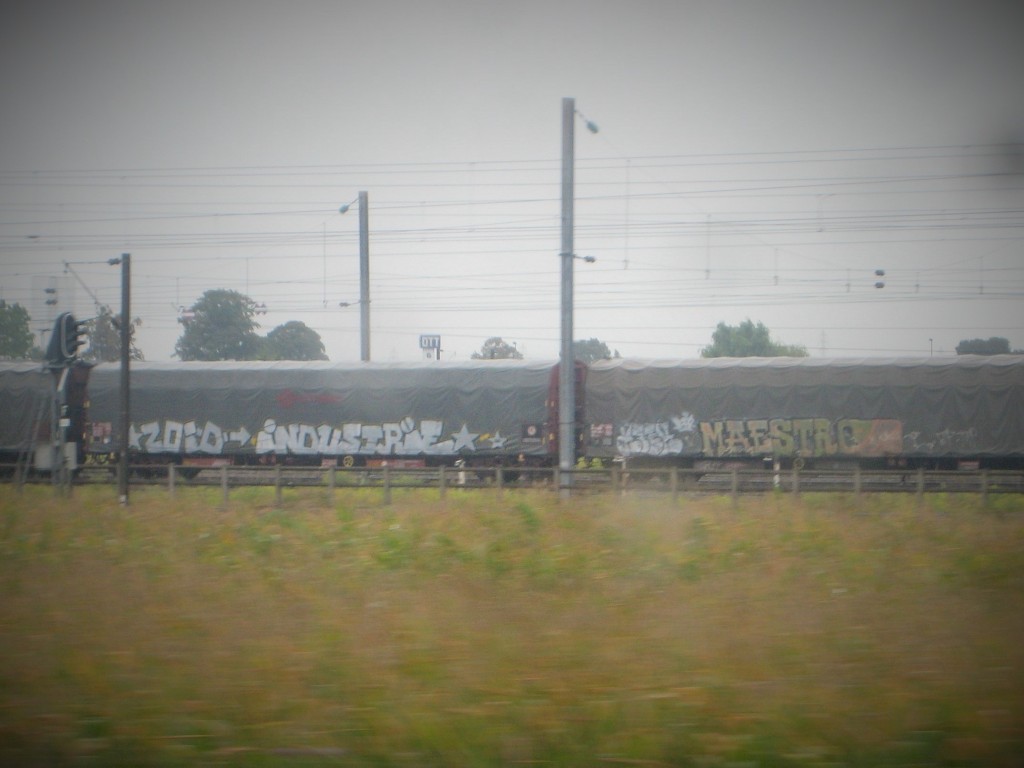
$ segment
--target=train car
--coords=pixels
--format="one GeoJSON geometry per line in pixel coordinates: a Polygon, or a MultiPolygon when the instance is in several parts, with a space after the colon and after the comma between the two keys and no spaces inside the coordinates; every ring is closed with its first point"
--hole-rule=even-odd
{"type": "MultiPolygon", "coordinates": [[[[133,463],[174,463],[193,467],[216,466],[231,463],[334,463],[347,466],[388,462],[391,466],[427,466],[463,462],[469,466],[550,463],[554,449],[550,439],[553,418],[549,396],[556,373],[556,364],[510,360],[460,362],[434,361],[415,363],[236,362],[131,363],[130,447],[133,463]]],[[[88,451],[97,457],[114,452],[120,432],[119,365],[99,364],[91,371],[88,451]]]]}
{"type": "Polygon", "coordinates": [[[12,473],[16,465],[35,464],[36,445],[49,445],[51,431],[53,392],[52,375],[38,363],[0,363],[0,390],[3,394],[3,405],[0,409],[0,462],[6,475],[12,473]]]}
{"type": "Polygon", "coordinates": [[[81,459],[81,435],[83,431],[85,387],[88,371],[86,365],[53,371],[37,362],[2,362],[0,366],[0,396],[3,402],[0,408],[0,471],[9,474],[17,467],[40,472],[49,472],[53,467],[58,434],[53,431],[55,419],[64,431],[66,467],[75,469],[81,459]]]}
{"type": "Polygon", "coordinates": [[[604,459],[616,457],[634,463],[714,469],[776,460],[784,466],[835,468],[858,464],[865,467],[1008,468],[1024,465],[1024,355],[987,357],[822,359],[818,358],[720,358],[674,361],[607,360],[591,365],[586,379],[586,430],[588,454],[604,459]]]}

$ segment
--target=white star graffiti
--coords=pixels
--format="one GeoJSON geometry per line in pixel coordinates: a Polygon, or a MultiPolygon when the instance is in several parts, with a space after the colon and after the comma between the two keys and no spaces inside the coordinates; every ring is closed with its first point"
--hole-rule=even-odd
{"type": "Polygon", "coordinates": [[[480,433],[470,433],[465,423],[459,432],[451,434],[455,441],[454,452],[458,452],[461,448],[467,448],[471,450],[477,450],[474,442],[480,433]]]}

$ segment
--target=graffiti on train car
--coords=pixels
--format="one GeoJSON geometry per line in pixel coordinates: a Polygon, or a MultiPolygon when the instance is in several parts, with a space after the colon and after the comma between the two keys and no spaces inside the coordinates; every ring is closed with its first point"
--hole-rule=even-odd
{"type": "MultiPolygon", "coordinates": [[[[458,431],[446,432],[443,420],[417,420],[407,417],[400,421],[370,424],[360,423],[345,423],[339,426],[298,423],[278,423],[273,419],[266,419],[254,436],[245,427],[225,428],[213,422],[165,420],[130,425],[129,434],[130,448],[143,453],[175,453],[217,455],[238,451],[251,451],[258,454],[341,455],[449,455],[480,450],[503,450],[510,438],[501,434],[500,430],[474,432],[464,423],[458,431]]],[[[113,439],[110,425],[93,425],[91,450],[110,451],[113,439]]]]}
{"type": "MultiPolygon", "coordinates": [[[[443,421],[433,420],[416,421],[408,417],[398,422],[388,422],[379,424],[345,423],[339,428],[328,425],[278,424],[272,419],[266,420],[256,439],[256,453],[344,455],[446,455],[477,450],[476,441],[482,434],[469,431],[467,425],[463,424],[461,430],[450,434],[449,439],[441,439],[445,434],[443,421]]],[[[489,438],[492,447],[503,446],[506,439],[497,432],[489,438]]]]}
{"type": "Polygon", "coordinates": [[[627,423],[619,425],[616,438],[617,451],[625,457],[642,456],[702,455],[708,457],[751,456],[882,456],[898,454],[903,450],[902,422],[892,419],[858,419],[850,418],[834,420],[823,418],[727,419],[699,421],[687,412],[663,421],[646,423],[627,423]]]}
{"type": "Polygon", "coordinates": [[[902,425],[900,421],[889,419],[867,419],[784,418],[774,419],[718,420],[700,423],[705,455],[717,457],[743,455],[810,456],[820,457],[840,455],[859,456],[882,456],[899,454],[902,450],[902,425]]]}
{"type": "MultiPolygon", "coordinates": [[[[690,413],[686,412],[663,421],[620,424],[616,437],[616,451],[623,456],[656,456],[695,455],[701,452],[701,443],[697,419],[690,413]]],[[[602,429],[595,425],[591,429],[592,435],[610,429],[602,429]]]]}

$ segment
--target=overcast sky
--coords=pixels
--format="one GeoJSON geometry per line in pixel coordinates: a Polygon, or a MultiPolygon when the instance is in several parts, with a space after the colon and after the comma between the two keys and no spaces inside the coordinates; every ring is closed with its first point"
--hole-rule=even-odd
{"type": "Polygon", "coordinates": [[[90,317],[97,303],[120,307],[120,271],[106,259],[131,252],[133,313],[143,320],[138,342],[148,360],[169,360],[180,332],[179,313],[209,288],[235,288],[265,306],[260,332],[299,319],[320,333],[332,360],[359,359],[359,322],[358,297],[358,211],[337,212],[365,189],[369,200],[372,357],[377,360],[418,360],[420,334],[441,334],[445,358],[466,359],[493,335],[515,343],[531,359],[558,358],[562,97],[577,100],[575,252],[597,262],[576,262],[576,338],[598,338],[626,357],[695,357],[719,322],[764,321],[779,342],[805,345],[812,355],[951,354],[961,338],[1004,336],[1024,348],[1024,23],[1024,5],[1017,0],[600,1],[290,2],[87,2],[8,2],[0,35],[0,298],[27,306],[37,330],[53,321],[42,290],[56,278],[61,306],[90,317]]]}

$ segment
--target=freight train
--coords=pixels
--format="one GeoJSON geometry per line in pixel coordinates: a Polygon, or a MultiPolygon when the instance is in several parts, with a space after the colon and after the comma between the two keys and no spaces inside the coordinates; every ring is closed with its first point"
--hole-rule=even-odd
{"type": "MultiPolygon", "coordinates": [[[[672,361],[606,360],[576,367],[576,454],[584,461],[711,470],[764,464],[812,468],[901,467],[960,469],[1024,467],[1024,356],[822,359],[816,358],[727,358],[672,361]]],[[[129,448],[133,467],[174,463],[188,473],[226,464],[310,464],[418,466],[548,466],[558,463],[558,363],[511,360],[404,363],[254,362],[133,363],[131,367],[129,448]]],[[[70,463],[107,462],[118,450],[120,433],[120,370],[117,364],[82,365],[50,372],[34,364],[0,364],[0,465],[30,462],[44,472],[53,461],[55,436],[63,435],[70,463]]]]}

